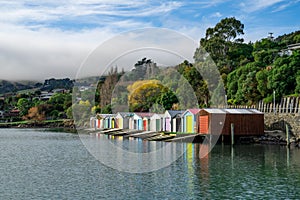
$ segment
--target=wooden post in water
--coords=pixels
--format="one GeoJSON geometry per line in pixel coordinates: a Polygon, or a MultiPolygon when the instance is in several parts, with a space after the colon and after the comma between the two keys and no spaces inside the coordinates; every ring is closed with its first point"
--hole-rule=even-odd
{"type": "Polygon", "coordinates": [[[223,134],[221,135],[222,145],[224,142],[224,135],[223,134]]]}
{"type": "Polygon", "coordinates": [[[234,145],[234,125],[235,124],[231,123],[231,145],[234,145]]]}
{"type": "Polygon", "coordinates": [[[287,147],[290,147],[290,143],[289,134],[289,129],[287,123],[286,125],[286,137],[287,147]]]}

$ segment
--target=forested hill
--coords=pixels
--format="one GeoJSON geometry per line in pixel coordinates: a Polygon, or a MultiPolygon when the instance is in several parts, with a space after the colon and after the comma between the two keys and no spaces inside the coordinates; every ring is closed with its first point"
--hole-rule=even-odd
{"type": "Polygon", "coordinates": [[[38,83],[37,82],[29,81],[23,81],[17,82],[2,80],[0,80],[0,94],[11,93],[18,92],[16,91],[31,89],[36,87],[38,83]]]}
{"type": "Polygon", "coordinates": [[[287,46],[288,45],[294,44],[296,43],[300,43],[300,30],[287,34],[285,34],[281,36],[279,36],[274,40],[278,43],[281,44],[281,45],[283,48],[287,46]]]}
{"type": "MultiPolygon", "coordinates": [[[[282,97],[290,95],[300,96],[300,49],[289,49],[288,45],[300,43],[300,30],[280,36],[266,32],[266,37],[254,42],[244,42],[244,24],[233,17],[223,19],[213,27],[207,29],[205,37],[200,39],[200,46],[196,50],[194,54],[194,63],[190,63],[186,61],[175,66],[176,71],[188,81],[196,96],[200,107],[209,107],[214,102],[222,101],[227,97],[227,104],[244,105],[254,105],[263,99],[266,103],[272,101],[274,92],[278,102],[282,97]],[[209,72],[209,68],[211,60],[207,58],[208,53],[217,67],[223,81],[216,84],[209,83],[203,78],[198,69],[202,67],[209,72]],[[225,95],[223,91],[221,87],[225,87],[225,95]]],[[[126,100],[129,99],[129,106],[131,111],[148,111],[156,105],[163,105],[165,109],[182,109],[178,103],[178,99],[169,97],[182,96],[179,89],[172,92],[165,88],[176,88],[177,85],[185,85],[179,81],[180,77],[176,77],[171,74],[174,69],[170,70],[163,68],[156,69],[158,75],[152,76],[146,73],[154,70],[144,67],[148,64],[143,62],[147,60],[146,58],[136,63],[134,69],[128,75],[129,79],[134,81],[127,87],[122,88],[119,96],[123,98],[116,99],[116,105],[120,105],[127,104],[126,100]],[[137,77],[147,77],[148,81],[139,80],[137,77]],[[159,92],[160,84],[167,86],[159,92]],[[129,92],[128,97],[125,92],[129,92]],[[137,86],[141,86],[133,90],[137,86]],[[148,88],[144,87],[146,84],[148,88]]],[[[114,88],[112,85],[118,84],[118,78],[121,73],[114,72],[108,75],[103,83],[98,85],[98,94],[96,101],[103,113],[111,111],[111,96],[107,95],[112,93],[114,88]]]]}
{"type": "MultiPolygon", "coordinates": [[[[200,44],[209,54],[216,64],[222,76],[229,102],[229,104],[249,105],[254,104],[263,99],[268,102],[271,100],[274,92],[278,100],[282,97],[288,95],[298,95],[300,92],[300,54],[299,49],[288,50],[288,45],[300,43],[300,30],[280,36],[274,36],[274,34],[266,32],[266,37],[255,42],[245,43],[243,38],[244,32],[244,24],[233,17],[223,19],[213,27],[207,29],[205,37],[200,40],[200,44]]],[[[202,48],[198,48],[195,53],[194,58],[196,63],[205,62],[204,54],[202,48]]]]}
{"type": "Polygon", "coordinates": [[[15,93],[23,90],[36,89],[43,91],[51,91],[55,89],[63,89],[70,90],[72,89],[74,85],[74,81],[68,78],[62,79],[57,79],[51,78],[53,79],[48,79],[43,82],[45,83],[41,83],[32,81],[19,81],[17,82],[4,80],[0,80],[0,94],[13,93],[15,93]]]}

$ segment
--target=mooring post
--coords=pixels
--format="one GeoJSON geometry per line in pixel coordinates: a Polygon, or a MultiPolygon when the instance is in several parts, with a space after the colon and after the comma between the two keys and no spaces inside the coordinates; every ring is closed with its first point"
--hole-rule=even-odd
{"type": "Polygon", "coordinates": [[[224,142],[224,137],[223,133],[221,137],[222,143],[223,145],[224,142]]]}
{"type": "Polygon", "coordinates": [[[286,125],[286,137],[287,147],[291,146],[290,145],[289,133],[289,129],[287,123],[286,125]]]}
{"type": "Polygon", "coordinates": [[[231,145],[234,145],[234,125],[235,124],[231,123],[231,145]]]}

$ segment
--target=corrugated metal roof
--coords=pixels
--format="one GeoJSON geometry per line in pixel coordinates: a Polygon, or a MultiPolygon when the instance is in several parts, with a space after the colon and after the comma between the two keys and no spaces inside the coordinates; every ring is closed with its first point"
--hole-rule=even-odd
{"type": "Polygon", "coordinates": [[[117,115],[115,114],[98,114],[103,118],[115,117],[117,115]]]}
{"type": "Polygon", "coordinates": [[[228,113],[237,114],[251,114],[252,112],[246,109],[226,109],[224,110],[228,113]]]}
{"type": "Polygon", "coordinates": [[[181,110],[167,110],[166,113],[167,111],[170,115],[172,119],[173,118],[178,114],[181,114],[185,111],[181,110]]]}
{"type": "Polygon", "coordinates": [[[255,109],[216,109],[218,108],[213,109],[207,108],[209,109],[202,109],[209,113],[216,114],[223,114],[227,113],[234,114],[261,114],[263,113],[255,109]]]}
{"type": "Polygon", "coordinates": [[[249,109],[254,113],[259,114],[263,114],[263,112],[258,111],[260,110],[253,109],[249,109]]]}
{"type": "Polygon", "coordinates": [[[128,112],[119,112],[116,114],[120,114],[122,117],[123,118],[132,116],[134,113],[128,112]]]}
{"type": "Polygon", "coordinates": [[[195,109],[188,109],[188,111],[195,115],[196,114],[199,112],[200,112],[201,109],[193,108],[195,109]]]}
{"type": "Polygon", "coordinates": [[[209,113],[226,114],[225,113],[227,112],[223,109],[218,109],[208,108],[206,109],[202,109],[209,113]]]}
{"type": "Polygon", "coordinates": [[[164,114],[159,114],[155,113],[155,114],[151,116],[151,119],[159,119],[164,117],[164,114]]]}
{"type": "Polygon", "coordinates": [[[136,112],[133,114],[135,114],[142,118],[146,117],[150,117],[156,113],[142,112],[136,112]]]}

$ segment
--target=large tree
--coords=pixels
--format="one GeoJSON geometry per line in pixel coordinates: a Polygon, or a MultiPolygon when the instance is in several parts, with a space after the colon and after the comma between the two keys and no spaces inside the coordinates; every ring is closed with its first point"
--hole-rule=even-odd
{"type": "MultiPolygon", "coordinates": [[[[235,48],[248,48],[247,46],[239,45],[235,45],[243,42],[243,38],[238,38],[238,36],[244,34],[243,30],[244,26],[241,22],[233,17],[223,19],[212,28],[208,28],[206,31],[206,36],[200,40],[200,47],[196,49],[194,56],[195,62],[201,62],[205,61],[207,56],[206,51],[217,65],[219,69],[223,68],[231,70],[236,67],[231,61],[229,52],[234,51],[233,56],[236,56],[236,50],[233,51],[231,47],[236,46],[235,48]]],[[[241,52],[247,51],[246,49],[241,52]]]]}
{"type": "Polygon", "coordinates": [[[119,77],[118,73],[117,68],[111,68],[111,69],[108,74],[104,82],[101,86],[100,95],[100,105],[101,109],[105,107],[110,105],[111,104],[112,96],[113,91],[119,79],[119,77]]]}
{"type": "Polygon", "coordinates": [[[161,82],[157,80],[144,80],[142,81],[137,81],[130,85],[127,88],[129,92],[128,99],[129,106],[131,111],[139,111],[141,112],[148,111],[155,105],[159,105],[165,109],[163,110],[167,110],[172,108],[173,104],[179,103],[178,102],[178,100],[174,93],[170,90],[167,87],[163,86],[161,82]]]}
{"type": "Polygon", "coordinates": [[[20,116],[22,117],[28,114],[28,111],[31,106],[31,104],[27,98],[20,98],[17,103],[17,106],[20,111],[20,116]]]}

